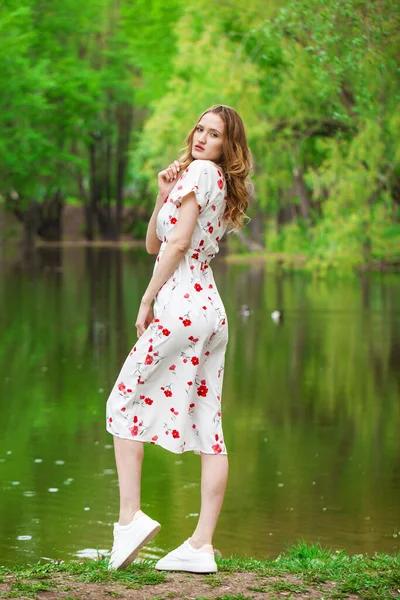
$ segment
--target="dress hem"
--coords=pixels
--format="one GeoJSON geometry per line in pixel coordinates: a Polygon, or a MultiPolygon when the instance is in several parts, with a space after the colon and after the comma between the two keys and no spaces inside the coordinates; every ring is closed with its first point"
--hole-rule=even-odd
{"type": "Polygon", "coordinates": [[[111,431],[107,427],[107,432],[116,437],[122,439],[126,439],[135,442],[143,442],[148,443],[154,446],[158,446],[174,454],[182,454],[185,452],[189,452],[191,451],[198,455],[203,454],[219,456],[217,455],[223,455],[227,456],[229,454],[226,452],[222,452],[218,453],[205,451],[199,448],[193,447],[186,447],[182,450],[174,450],[158,442],[154,442],[149,439],[143,438],[139,439],[135,439],[131,437],[127,437],[116,433],[111,431]]]}

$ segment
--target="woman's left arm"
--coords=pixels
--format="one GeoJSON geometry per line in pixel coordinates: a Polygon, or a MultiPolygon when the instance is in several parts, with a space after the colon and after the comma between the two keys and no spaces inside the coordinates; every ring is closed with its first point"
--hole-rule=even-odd
{"type": "Polygon", "coordinates": [[[137,333],[139,338],[143,334],[152,319],[151,305],[155,297],[162,286],[175,271],[180,262],[190,247],[191,240],[198,217],[199,213],[199,209],[196,199],[195,194],[192,192],[185,197],[181,199],[181,205],[178,220],[169,239],[142,299],[136,322],[137,333]]]}

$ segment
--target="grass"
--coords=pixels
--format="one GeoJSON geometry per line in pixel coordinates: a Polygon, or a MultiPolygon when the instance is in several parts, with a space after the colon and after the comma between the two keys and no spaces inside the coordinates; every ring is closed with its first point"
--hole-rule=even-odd
{"type": "MultiPolygon", "coordinates": [[[[320,597],[336,599],[345,598],[352,594],[366,600],[379,600],[400,598],[400,553],[392,555],[377,553],[371,556],[361,554],[350,556],[344,551],[333,551],[318,544],[309,544],[302,541],[289,547],[276,558],[263,560],[235,557],[217,559],[219,571],[216,575],[203,576],[202,581],[214,589],[213,596],[218,593],[218,588],[230,574],[249,572],[256,573],[258,583],[245,588],[235,595],[221,595],[217,600],[246,600],[251,597],[251,592],[276,593],[278,598],[282,592],[306,599],[308,590],[325,590],[320,597]]],[[[167,574],[154,570],[154,561],[148,560],[132,564],[128,569],[108,572],[106,559],[66,563],[48,563],[14,567],[10,569],[4,567],[0,568],[0,581],[10,588],[5,592],[0,592],[0,598],[35,598],[38,593],[53,590],[56,586],[66,592],[74,581],[93,584],[104,584],[103,594],[116,598],[120,597],[120,590],[113,589],[113,585],[127,589],[137,589],[149,586],[149,598],[159,598],[157,586],[166,581],[167,574]]],[[[193,587],[193,599],[199,580],[197,576],[183,575],[193,587]]],[[[208,600],[202,596],[198,596],[195,600],[208,600]]],[[[163,598],[167,597],[164,590],[163,598]]]]}

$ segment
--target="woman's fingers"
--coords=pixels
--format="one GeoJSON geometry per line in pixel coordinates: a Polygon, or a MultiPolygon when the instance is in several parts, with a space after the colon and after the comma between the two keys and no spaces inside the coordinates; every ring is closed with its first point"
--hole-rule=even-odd
{"type": "Polygon", "coordinates": [[[173,183],[177,178],[180,172],[181,166],[179,161],[175,160],[174,162],[170,164],[167,168],[158,173],[159,180],[161,186],[161,180],[163,180],[169,184],[173,183]]]}
{"type": "Polygon", "coordinates": [[[169,182],[175,180],[177,177],[179,173],[180,169],[180,165],[179,161],[176,160],[176,161],[168,166],[166,170],[167,175],[168,179],[169,182]]]}

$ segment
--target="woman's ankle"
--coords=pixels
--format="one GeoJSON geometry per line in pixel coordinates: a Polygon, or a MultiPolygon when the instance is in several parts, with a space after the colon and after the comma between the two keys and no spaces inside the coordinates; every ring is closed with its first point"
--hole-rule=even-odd
{"type": "Polygon", "coordinates": [[[142,512],[140,508],[139,509],[132,511],[127,511],[123,513],[121,513],[119,519],[118,524],[122,526],[124,526],[128,525],[133,521],[137,519],[140,516],[144,514],[143,511],[142,512]]]}
{"type": "Polygon", "coordinates": [[[189,540],[190,543],[193,548],[207,552],[211,554],[214,554],[214,552],[212,544],[209,539],[202,539],[198,537],[192,536],[189,540]]]}

